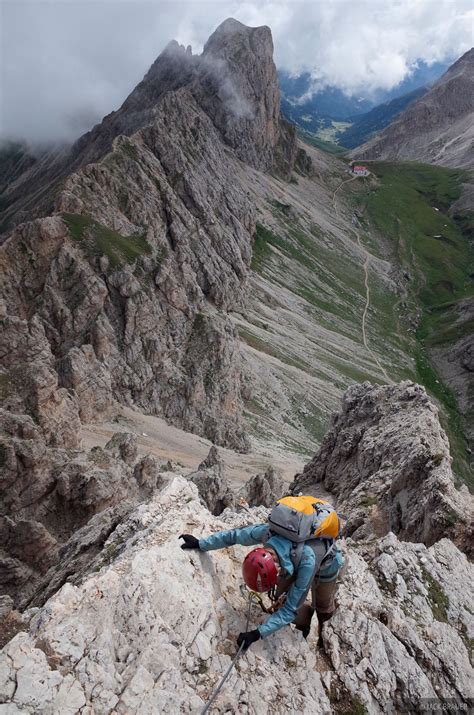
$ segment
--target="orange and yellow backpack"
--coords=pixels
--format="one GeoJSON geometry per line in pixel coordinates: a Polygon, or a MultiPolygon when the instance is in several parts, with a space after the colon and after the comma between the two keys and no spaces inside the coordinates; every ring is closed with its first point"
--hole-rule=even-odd
{"type": "Polygon", "coordinates": [[[341,528],[340,520],[336,511],[327,501],[310,496],[289,496],[279,499],[272,509],[268,519],[269,528],[271,533],[282,535],[293,543],[292,559],[294,566],[298,568],[305,542],[311,547],[311,542],[323,539],[327,541],[327,551],[325,559],[334,553],[337,548],[336,540],[340,535],[341,528]]]}

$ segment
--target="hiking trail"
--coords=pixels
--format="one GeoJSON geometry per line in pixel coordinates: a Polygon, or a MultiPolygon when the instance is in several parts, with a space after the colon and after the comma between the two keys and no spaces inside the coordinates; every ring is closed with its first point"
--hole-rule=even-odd
{"type": "MultiPolygon", "coordinates": [[[[370,354],[386,379],[388,384],[394,384],[388,375],[375,352],[371,349],[368,343],[366,327],[367,317],[370,304],[370,294],[368,270],[370,258],[370,253],[363,245],[360,239],[360,232],[355,228],[351,228],[356,237],[358,245],[361,250],[365,254],[365,258],[363,266],[364,274],[364,283],[366,295],[366,300],[362,316],[362,321],[361,328],[363,344],[366,349],[370,354]]],[[[358,178],[357,175],[341,182],[335,190],[333,194],[333,206],[337,218],[339,217],[339,213],[337,205],[336,196],[342,186],[358,178]]],[[[358,220],[353,215],[353,223],[358,220]]]]}

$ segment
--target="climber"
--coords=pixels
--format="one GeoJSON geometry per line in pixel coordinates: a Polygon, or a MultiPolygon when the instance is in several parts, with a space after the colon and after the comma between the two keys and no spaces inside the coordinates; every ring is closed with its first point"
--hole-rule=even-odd
{"type": "MultiPolygon", "coordinates": [[[[266,637],[288,624],[293,623],[306,639],[309,633],[312,616],[316,610],[319,626],[318,647],[323,645],[321,634],[323,623],[331,617],[335,609],[335,599],[339,575],[344,563],[342,553],[333,538],[313,538],[311,542],[302,543],[299,555],[295,564],[294,542],[279,533],[274,533],[275,523],[266,523],[257,525],[223,531],[199,539],[187,533],[178,537],[184,539],[181,549],[196,549],[207,551],[223,548],[237,544],[248,546],[259,544],[265,545],[249,552],[243,562],[243,577],[250,590],[261,592],[275,591],[274,596],[278,609],[257,629],[239,634],[237,644],[246,650],[253,642],[266,637]],[[311,587],[312,593],[312,606],[304,603],[311,587]]],[[[279,501],[281,502],[298,499],[291,497],[279,501]]],[[[314,499],[310,497],[299,497],[299,499],[314,499]]]]}

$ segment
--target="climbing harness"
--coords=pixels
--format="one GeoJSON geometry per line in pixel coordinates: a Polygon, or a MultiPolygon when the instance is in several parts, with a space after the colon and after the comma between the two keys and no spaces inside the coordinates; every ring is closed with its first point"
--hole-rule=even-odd
{"type": "MultiPolygon", "coordinates": [[[[214,691],[210,699],[202,711],[201,715],[205,715],[216,698],[235,664],[241,653],[245,642],[242,642],[238,650],[226,672],[222,678],[218,686],[214,691]]],[[[256,594],[252,591],[248,591],[248,604],[247,617],[245,631],[248,631],[250,619],[251,609],[253,598],[256,594]]],[[[241,585],[240,592],[244,595],[241,585]]]]}
{"type": "Polygon", "coordinates": [[[244,599],[254,600],[260,607],[263,612],[267,614],[273,613],[272,607],[267,607],[264,603],[263,598],[261,593],[253,591],[244,584],[240,584],[240,591],[244,599]]]}

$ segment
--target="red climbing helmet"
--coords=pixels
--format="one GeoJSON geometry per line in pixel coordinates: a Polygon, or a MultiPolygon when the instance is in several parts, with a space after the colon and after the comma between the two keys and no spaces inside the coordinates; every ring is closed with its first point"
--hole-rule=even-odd
{"type": "Polygon", "coordinates": [[[265,548],[258,547],[249,552],[244,560],[242,568],[243,577],[247,586],[252,590],[259,592],[267,592],[277,584],[278,576],[278,571],[272,556],[265,548]]]}

